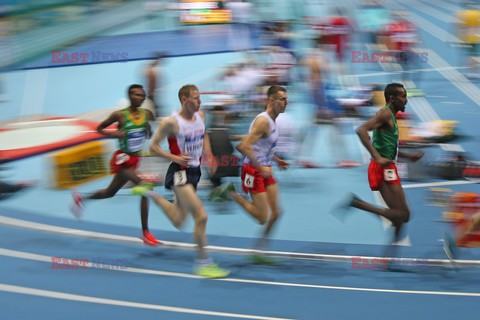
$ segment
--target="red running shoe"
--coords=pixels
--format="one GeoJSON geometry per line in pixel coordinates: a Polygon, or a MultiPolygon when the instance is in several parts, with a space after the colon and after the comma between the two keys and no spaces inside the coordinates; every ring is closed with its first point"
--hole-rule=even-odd
{"type": "Polygon", "coordinates": [[[143,234],[142,239],[145,244],[151,246],[158,246],[162,244],[164,244],[158,240],[148,231],[143,231],[143,234]]]}

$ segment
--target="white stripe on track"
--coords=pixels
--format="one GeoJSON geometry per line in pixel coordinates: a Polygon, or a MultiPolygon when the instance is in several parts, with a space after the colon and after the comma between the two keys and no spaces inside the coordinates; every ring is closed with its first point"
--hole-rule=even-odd
{"type": "MultiPolygon", "coordinates": [[[[273,286],[293,287],[319,289],[351,291],[405,294],[428,295],[455,296],[480,297],[480,292],[461,292],[441,291],[419,290],[386,289],[378,288],[356,287],[336,286],[283,282],[247,279],[233,278],[211,280],[216,281],[239,283],[255,284],[273,286]]],[[[125,269],[105,269],[105,270],[146,274],[171,277],[186,278],[196,278],[200,279],[200,277],[194,275],[188,274],[136,268],[129,268],[125,269]]],[[[51,261],[51,257],[0,248],[0,255],[30,260],[43,261],[41,262],[51,261]]],[[[0,284],[0,291],[16,292],[13,290],[22,291],[16,293],[33,294],[25,292],[35,292],[35,295],[46,296],[55,292],[22,287],[13,286],[4,284],[0,284]]],[[[75,297],[99,299],[91,297],[73,295],[62,293],[62,294],[75,297]]],[[[264,317],[259,319],[277,319],[264,317]]],[[[158,308],[163,306],[148,305],[158,308]]],[[[119,300],[101,299],[103,300],[117,301],[119,300]]],[[[94,302],[92,301],[84,301],[87,302],[94,302]]],[[[120,301],[130,303],[132,302],[120,301]]]]}
{"type": "MultiPolygon", "coordinates": [[[[87,231],[80,232],[78,229],[73,229],[55,226],[2,216],[0,216],[0,224],[8,225],[16,227],[53,233],[59,233],[68,236],[90,238],[111,241],[115,241],[144,244],[139,238],[97,232],[87,231]]],[[[351,263],[351,259],[358,256],[328,254],[308,253],[285,251],[261,251],[250,249],[220,246],[212,246],[210,245],[206,247],[207,250],[225,254],[242,255],[249,255],[261,253],[276,257],[290,259],[313,260],[322,261],[351,263]]],[[[161,241],[165,244],[161,246],[166,248],[196,250],[196,244],[167,241],[161,241]]],[[[457,267],[480,267],[480,260],[456,260],[457,267]]],[[[451,262],[447,259],[428,259],[429,266],[451,266],[451,262]]],[[[361,256],[361,258],[372,259],[382,259],[390,257],[361,256]]],[[[402,261],[414,261],[414,258],[402,258],[402,261]]]]}

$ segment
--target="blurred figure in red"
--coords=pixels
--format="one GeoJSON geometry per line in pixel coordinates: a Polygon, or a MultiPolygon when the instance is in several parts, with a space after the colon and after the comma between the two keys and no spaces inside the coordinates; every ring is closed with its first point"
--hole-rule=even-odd
{"type": "Polygon", "coordinates": [[[324,40],[324,44],[333,46],[335,52],[335,56],[338,63],[339,63],[338,70],[340,74],[344,74],[344,58],[349,56],[346,53],[348,48],[348,44],[350,40],[350,36],[353,32],[353,24],[347,17],[344,9],[337,7],[334,10],[334,15],[328,19],[325,26],[321,32],[324,40]]]}
{"type": "MultiPolygon", "coordinates": [[[[402,79],[405,83],[406,80],[414,80],[413,73],[409,72],[415,64],[422,62],[419,54],[415,52],[415,46],[419,43],[419,39],[415,25],[408,20],[408,12],[399,10],[392,13],[393,20],[386,26],[384,34],[384,40],[391,56],[391,61],[400,64],[403,70],[402,79]],[[412,77],[408,76],[412,73],[412,77]]],[[[420,73],[416,72],[417,77],[414,78],[418,81],[419,74],[420,73]]],[[[406,83],[407,91],[410,86],[406,83]]]]}

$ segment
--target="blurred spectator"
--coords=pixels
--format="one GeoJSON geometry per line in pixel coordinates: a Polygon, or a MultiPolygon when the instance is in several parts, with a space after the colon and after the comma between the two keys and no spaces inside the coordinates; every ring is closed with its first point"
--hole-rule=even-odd
{"type": "Polygon", "coordinates": [[[208,131],[213,156],[219,161],[217,169],[214,175],[210,176],[210,180],[214,187],[219,187],[222,183],[222,178],[239,176],[240,172],[240,168],[239,164],[240,160],[237,156],[233,155],[235,149],[232,144],[230,138],[230,134],[228,126],[233,118],[233,116],[230,112],[226,111],[221,107],[216,107],[211,113],[212,123],[210,128],[208,131]]]}
{"type": "Polygon", "coordinates": [[[367,42],[372,45],[376,45],[378,41],[377,37],[385,28],[388,23],[389,19],[389,14],[387,9],[383,6],[381,1],[369,0],[364,1],[357,15],[357,24],[360,30],[365,33],[367,42]]]}
{"type": "Polygon", "coordinates": [[[404,72],[402,74],[403,81],[410,80],[419,80],[420,72],[412,73],[409,72],[415,64],[420,62],[417,53],[415,53],[415,46],[419,43],[419,39],[415,25],[408,20],[408,13],[405,11],[399,10],[392,13],[392,18],[393,18],[392,22],[387,25],[383,34],[383,39],[385,44],[392,56],[393,62],[396,62],[400,64],[404,72]]]}
{"type": "Polygon", "coordinates": [[[144,106],[149,109],[156,117],[161,116],[162,110],[161,105],[159,102],[161,98],[157,97],[160,90],[162,73],[160,67],[160,65],[166,54],[162,52],[155,54],[155,59],[151,62],[148,65],[144,71],[147,83],[147,88],[146,92],[148,100],[145,101],[144,106]]]}
{"type": "Polygon", "coordinates": [[[335,7],[333,16],[328,19],[318,27],[322,40],[323,44],[333,48],[335,55],[334,55],[338,64],[338,70],[340,74],[344,74],[344,59],[349,56],[346,54],[350,40],[350,36],[353,32],[353,23],[347,18],[345,9],[335,7]]]}
{"type": "Polygon", "coordinates": [[[290,30],[290,25],[288,22],[282,21],[277,21],[271,30],[273,38],[273,46],[278,46],[283,48],[291,52],[292,46],[291,42],[292,38],[296,35],[290,30]]]}
{"type": "Polygon", "coordinates": [[[296,59],[294,55],[288,50],[283,47],[278,46],[269,47],[269,66],[268,68],[271,73],[275,74],[279,85],[288,85],[290,77],[290,73],[292,69],[296,64],[296,59]]]}
{"type": "Polygon", "coordinates": [[[314,119],[318,120],[321,116],[322,112],[326,107],[326,103],[324,86],[325,80],[329,71],[329,66],[328,61],[322,49],[321,40],[319,40],[320,45],[315,49],[308,49],[305,53],[302,63],[306,67],[308,75],[308,80],[310,92],[312,93],[312,99],[315,106],[315,112],[314,119]]]}

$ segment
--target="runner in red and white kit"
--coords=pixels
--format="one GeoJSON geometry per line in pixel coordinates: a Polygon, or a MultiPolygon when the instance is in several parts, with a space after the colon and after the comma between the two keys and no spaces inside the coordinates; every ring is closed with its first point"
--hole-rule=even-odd
{"type": "MultiPolygon", "coordinates": [[[[242,183],[242,189],[251,196],[253,202],[249,201],[236,192],[232,183],[218,188],[223,188],[223,194],[229,193],[230,197],[239,204],[253,217],[261,224],[265,226],[262,235],[257,244],[256,249],[264,249],[267,243],[267,239],[275,223],[278,219],[281,211],[278,196],[279,191],[277,181],[273,175],[272,165],[275,160],[281,169],[286,169],[289,164],[274,154],[278,139],[278,134],[275,121],[279,114],[285,112],[287,104],[287,92],[285,88],[280,86],[274,85],[269,88],[267,92],[267,102],[266,111],[261,113],[253,120],[248,133],[242,140],[236,148],[245,156],[241,177],[242,183]]],[[[274,261],[261,255],[253,255],[254,262],[264,264],[274,264],[274,261]]]]}

